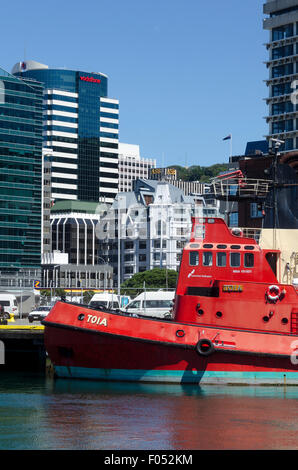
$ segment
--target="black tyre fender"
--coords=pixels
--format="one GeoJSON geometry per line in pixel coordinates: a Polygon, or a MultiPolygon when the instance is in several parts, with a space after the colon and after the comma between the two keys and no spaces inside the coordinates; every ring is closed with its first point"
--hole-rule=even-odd
{"type": "Polygon", "coordinates": [[[8,312],[4,312],[3,317],[5,320],[11,319],[10,318],[10,314],[8,312]]]}
{"type": "Polygon", "coordinates": [[[214,346],[211,340],[207,339],[200,339],[196,345],[195,348],[199,355],[206,356],[208,356],[212,354],[215,350],[214,346]]]}

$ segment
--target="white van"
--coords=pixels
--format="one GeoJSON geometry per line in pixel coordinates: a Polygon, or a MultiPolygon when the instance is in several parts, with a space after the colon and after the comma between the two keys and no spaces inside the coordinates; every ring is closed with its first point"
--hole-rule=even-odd
{"type": "Polygon", "coordinates": [[[7,318],[8,320],[8,314],[13,314],[15,317],[19,316],[19,311],[17,302],[16,297],[15,295],[6,293],[0,293],[0,305],[2,305],[4,314],[7,318]]]}
{"type": "Polygon", "coordinates": [[[121,311],[128,314],[154,317],[161,318],[171,318],[172,316],[171,312],[173,305],[175,295],[175,291],[151,291],[149,292],[144,292],[139,295],[132,301],[123,309],[121,311]]]}
{"type": "Polygon", "coordinates": [[[116,310],[120,309],[119,300],[118,302],[118,297],[116,294],[106,293],[97,293],[99,294],[94,294],[90,301],[88,305],[94,308],[99,308],[97,309],[103,308],[116,310]]]}

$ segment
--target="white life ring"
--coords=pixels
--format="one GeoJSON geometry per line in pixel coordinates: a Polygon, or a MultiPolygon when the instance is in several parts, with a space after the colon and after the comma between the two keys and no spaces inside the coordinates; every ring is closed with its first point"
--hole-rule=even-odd
{"type": "Polygon", "coordinates": [[[269,301],[273,303],[277,302],[280,298],[281,292],[279,286],[276,285],[272,285],[268,287],[266,294],[269,301]]]}

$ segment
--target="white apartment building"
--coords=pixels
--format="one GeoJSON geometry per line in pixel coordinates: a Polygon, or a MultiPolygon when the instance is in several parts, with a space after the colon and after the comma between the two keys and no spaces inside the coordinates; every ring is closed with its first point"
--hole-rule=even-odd
{"type": "Polygon", "coordinates": [[[118,185],[119,192],[125,192],[133,190],[133,181],[134,181],[140,178],[143,179],[148,179],[150,169],[156,167],[156,160],[154,159],[140,158],[140,149],[139,145],[128,144],[119,142],[118,148],[119,150],[119,187],[118,185]]]}
{"type": "Polygon", "coordinates": [[[166,182],[140,179],[136,181],[134,191],[119,193],[116,198],[111,208],[100,224],[101,231],[97,233],[99,241],[99,253],[113,266],[114,278],[114,286],[118,281],[118,266],[120,271],[120,283],[129,278],[136,273],[159,267],[178,270],[180,265],[182,250],[190,235],[191,227],[191,217],[195,212],[197,216],[203,216],[203,200],[201,205],[195,205],[194,198],[185,195],[181,190],[166,182]]]}

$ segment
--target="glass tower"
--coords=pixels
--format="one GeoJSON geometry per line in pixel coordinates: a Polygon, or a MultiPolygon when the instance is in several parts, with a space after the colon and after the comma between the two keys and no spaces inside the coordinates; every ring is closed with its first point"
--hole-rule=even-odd
{"type": "Polygon", "coordinates": [[[101,73],[92,73],[80,71],[59,69],[51,69],[46,65],[31,61],[15,64],[12,71],[14,75],[34,79],[44,84],[43,107],[44,111],[43,122],[43,144],[45,154],[47,149],[51,149],[52,161],[51,186],[53,200],[65,199],[95,202],[102,201],[113,202],[118,190],[118,150],[119,116],[119,101],[107,97],[108,89],[108,77],[101,73]]]}
{"type": "Polygon", "coordinates": [[[266,81],[269,91],[269,95],[266,99],[268,105],[269,111],[268,115],[266,119],[269,126],[269,132],[267,138],[273,137],[286,141],[281,150],[284,151],[289,151],[298,149],[298,104],[297,95],[292,95],[298,87],[298,0],[281,0],[277,1],[267,0],[263,8],[265,14],[268,15],[264,20],[264,29],[269,30],[269,41],[266,45],[268,51],[269,57],[266,63],[268,69],[269,75],[266,81]]]}
{"type": "Polygon", "coordinates": [[[0,268],[1,272],[0,279],[1,287],[33,285],[33,279],[39,278],[41,261],[41,189],[42,167],[42,98],[43,88],[40,83],[19,79],[0,68],[0,268]],[[18,283],[22,279],[23,283],[18,283]]]}

